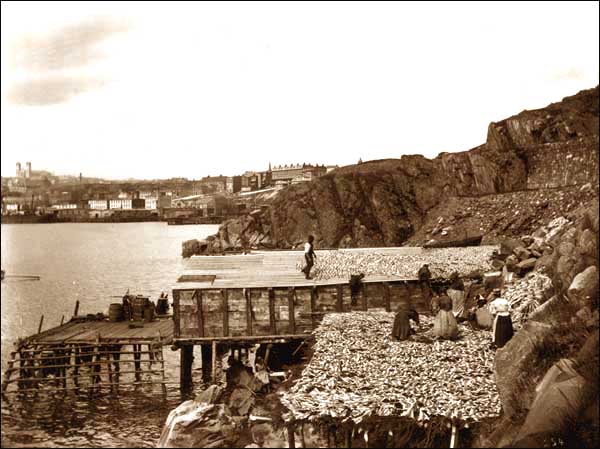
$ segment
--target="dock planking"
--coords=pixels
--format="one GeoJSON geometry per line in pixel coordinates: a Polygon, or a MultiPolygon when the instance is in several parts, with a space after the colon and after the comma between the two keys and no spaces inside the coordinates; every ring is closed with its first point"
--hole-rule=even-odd
{"type": "Polygon", "coordinates": [[[94,342],[98,339],[105,341],[109,340],[113,341],[154,340],[160,338],[163,344],[168,344],[172,341],[174,329],[173,324],[173,319],[162,319],[143,323],[143,328],[129,328],[130,322],[87,321],[83,322],[76,322],[72,321],[60,326],[53,328],[32,336],[27,339],[29,343],[79,343],[94,342]]]}

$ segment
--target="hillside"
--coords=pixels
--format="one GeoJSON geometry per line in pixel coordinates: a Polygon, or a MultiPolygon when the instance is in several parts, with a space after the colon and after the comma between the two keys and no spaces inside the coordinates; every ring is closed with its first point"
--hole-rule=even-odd
{"type": "Polygon", "coordinates": [[[309,183],[291,186],[278,194],[268,209],[222,224],[219,234],[203,242],[184,242],[184,256],[241,247],[239,236],[243,233],[253,248],[291,248],[302,242],[309,233],[315,235],[317,248],[419,245],[430,241],[451,243],[475,235],[481,235],[485,243],[492,243],[507,235],[521,235],[575,209],[583,202],[598,196],[598,154],[599,90],[596,86],[541,109],[523,112],[501,121],[489,124],[486,143],[469,151],[441,154],[433,159],[412,155],[343,167],[309,183]]]}

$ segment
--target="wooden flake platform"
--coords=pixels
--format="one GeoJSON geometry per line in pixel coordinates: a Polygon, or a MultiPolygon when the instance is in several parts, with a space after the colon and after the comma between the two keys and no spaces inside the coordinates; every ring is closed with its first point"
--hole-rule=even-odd
{"type": "MultiPolygon", "coordinates": [[[[347,278],[320,280],[306,280],[303,273],[296,266],[303,263],[303,251],[252,251],[251,254],[242,255],[210,256],[194,256],[184,262],[185,269],[173,289],[189,288],[200,289],[289,287],[302,287],[326,285],[335,285],[348,282],[347,278]]],[[[352,253],[375,253],[389,255],[426,255],[428,250],[415,247],[404,247],[400,248],[375,248],[341,249],[336,251],[352,253]]],[[[417,277],[385,276],[367,276],[362,282],[409,281],[414,281],[417,277]]],[[[316,251],[318,264],[319,254],[324,251],[316,251]]]]}

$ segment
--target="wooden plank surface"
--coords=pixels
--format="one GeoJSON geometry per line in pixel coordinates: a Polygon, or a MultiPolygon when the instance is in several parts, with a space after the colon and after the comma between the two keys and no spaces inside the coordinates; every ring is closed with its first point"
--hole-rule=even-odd
{"type": "Polygon", "coordinates": [[[82,322],[70,322],[61,326],[51,329],[41,334],[32,336],[29,341],[34,342],[38,341],[49,342],[81,343],[86,342],[94,342],[98,335],[103,340],[153,339],[157,338],[161,335],[164,343],[168,343],[174,338],[174,323],[172,319],[168,318],[145,323],[143,328],[129,328],[129,322],[90,321],[82,322]]]}
{"type": "MultiPolygon", "coordinates": [[[[191,275],[208,275],[212,274],[216,276],[214,282],[180,282],[173,285],[173,289],[240,288],[289,287],[332,285],[341,284],[350,282],[348,278],[331,279],[318,281],[306,279],[297,267],[302,263],[302,251],[298,250],[294,251],[286,250],[282,251],[254,251],[250,254],[242,255],[196,256],[184,260],[184,271],[180,274],[191,275]]],[[[344,253],[369,254],[375,253],[400,256],[417,255],[427,262],[427,258],[439,250],[414,247],[387,247],[385,248],[361,248],[330,250],[316,250],[317,255],[332,251],[344,253]]],[[[417,280],[416,273],[412,277],[392,276],[367,276],[363,279],[363,283],[407,280],[412,281],[417,280]]],[[[478,246],[478,250],[490,254],[498,247],[493,246],[478,246]]]]}

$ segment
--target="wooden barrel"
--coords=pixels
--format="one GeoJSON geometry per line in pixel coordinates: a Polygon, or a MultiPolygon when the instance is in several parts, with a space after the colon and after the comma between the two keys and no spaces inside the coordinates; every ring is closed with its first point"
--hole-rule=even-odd
{"type": "Polygon", "coordinates": [[[146,297],[133,297],[131,301],[132,305],[132,313],[134,321],[141,321],[144,317],[144,310],[148,307],[149,299],[146,297]]]}
{"type": "Polygon", "coordinates": [[[123,309],[122,304],[118,303],[112,303],[109,307],[109,321],[114,322],[122,321],[124,318],[123,313],[123,309]]]}
{"type": "Polygon", "coordinates": [[[147,322],[151,322],[153,320],[154,316],[154,308],[150,306],[149,306],[145,308],[143,312],[143,320],[147,322]]]}

